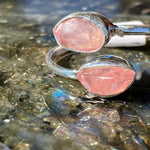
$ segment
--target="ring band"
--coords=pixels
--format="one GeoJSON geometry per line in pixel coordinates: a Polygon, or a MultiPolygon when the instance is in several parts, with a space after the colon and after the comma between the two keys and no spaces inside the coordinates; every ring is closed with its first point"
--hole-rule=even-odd
{"type": "Polygon", "coordinates": [[[55,47],[50,50],[49,51],[46,56],[46,61],[47,63],[50,68],[51,69],[57,74],[61,76],[73,79],[77,79],[77,74],[78,70],[65,68],[61,66],[58,65],[57,62],[54,61],[54,59],[61,55],[62,54],[63,54],[69,50],[64,49],[61,47],[55,47]]]}

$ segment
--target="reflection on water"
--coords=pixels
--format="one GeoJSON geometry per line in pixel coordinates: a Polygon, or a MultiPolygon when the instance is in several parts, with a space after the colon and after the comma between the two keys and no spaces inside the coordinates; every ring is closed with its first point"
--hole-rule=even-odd
{"type": "MultiPolygon", "coordinates": [[[[72,55],[68,61],[70,66],[77,68],[83,63],[83,59],[88,59],[101,54],[116,55],[126,58],[133,64],[139,74],[136,82],[128,91],[116,97],[109,99],[102,99],[87,92],[78,81],[64,78],[56,75],[50,70],[45,62],[45,56],[49,49],[56,45],[52,32],[52,29],[56,22],[66,15],[76,11],[96,11],[105,15],[115,21],[124,20],[135,20],[139,19],[150,24],[149,13],[149,3],[140,2],[136,0],[132,1],[110,0],[90,0],[80,1],[66,0],[62,1],[58,0],[31,0],[0,0],[0,149],[12,149],[16,150],[21,149],[33,149],[37,150],[62,149],[101,149],[122,149],[131,150],[135,149],[146,150],[150,148],[150,136],[149,132],[150,126],[150,60],[150,46],[136,48],[103,48],[103,50],[92,55],[72,55]],[[146,16],[140,16],[132,15],[138,13],[146,16]]],[[[66,65],[66,60],[59,63],[66,65]]]]}

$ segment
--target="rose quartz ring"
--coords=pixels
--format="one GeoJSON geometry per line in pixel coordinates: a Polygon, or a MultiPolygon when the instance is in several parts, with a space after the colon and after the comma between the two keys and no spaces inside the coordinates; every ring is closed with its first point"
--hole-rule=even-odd
{"type": "Polygon", "coordinates": [[[73,69],[69,69],[62,66],[59,66],[57,60],[58,56],[65,54],[68,50],[65,49],[61,47],[55,47],[48,52],[46,56],[46,61],[48,65],[56,74],[69,78],[74,79],[78,79],[78,80],[87,90],[88,91],[101,97],[112,97],[117,95],[123,92],[129,87],[131,86],[135,79],[136,75],[136,73],[134,69],[130,63],[126,60],[122,58],[117,56],[109,55],[100,56],[81,65],[81,67],[77,70],[73,69]]]}
{"type": "Polygon", "coordinates": [[[90,53],[98,51],[102,47],[109,41],[110,37],[116,34],[121,36],[126,35],[150,35],[150,28],[146,26],[129,26],[125,25],[124,27],[119,27],[115,25],[105,17],[99,13],[91,12],[77,12],[79,13],[74,13],[64,18],[59,22],[56,25],[53,30],[54,35],[59,46],[52,49],[47,53],[46,57],[46,61],[48,65],[56,74],[69,78],[73,79],[77,79],[87,90],[87,91],[105,98],[115,96],[123,92],[132,85],[136,77],[136,73],[132,65],[128,61],[123,58],[117,56],[111,55],[101,56],[101,55],[81,65],[79,69],[71,69],[58,65],[58,61],[62,55],[69,51],[79,52],[84,53],[90,53]]]}

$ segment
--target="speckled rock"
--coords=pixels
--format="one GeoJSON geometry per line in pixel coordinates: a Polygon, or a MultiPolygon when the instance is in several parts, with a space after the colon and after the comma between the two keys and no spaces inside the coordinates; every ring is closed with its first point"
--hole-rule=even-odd
{"type": "Polygon", "coordinates": [[[141,20],[146,23],[150,23],[149,15],[144,8],[139,9],[138,14],[148,14],[144,16],[129,15],[129,12],[135,12],[133,7],[137,7],[137,0],[128,2],[116,0],[101,1],[97,0],[93,2],[88,0],[82,1],[59,0],[57,1],[48,0],[44,1],[37,0],[29,1],[1,0],[0,3],[0,146],[2,150],[10,149],[15,150],[46,150],[53,149],[58,150],[63,149],[78,150],[121,149],[132,150],[133,148],[141,150],[145,150],[150,149],[150,105],[149,101],[150,95],[150,48],[148,44],[144,47],[126,48],[104,48],[100,51],[91,55],[85,54],[78,54],[72,53],[68,58],[60,60],[60,64],[74,68],[79,68],[82,63],[102,54],[111,54],[120,56],[129,60],[135,68],[137,72],[136,83],[124,93],[116,97],[106,99],[102,99],[89,93],[78,81],[64,78],[54,74],[47,65],[45,61],[45,56],[49,49],[57,45],[52,33],[52,29],[56,23],[63,17],[76,11],[96,11],[102,13],[114,21],[137,20],[141,20]],[[130,3],[132,6],[128,12],[127,10],[130,3]],[[122,7],[123,2],[127,4],[122,7]]]}

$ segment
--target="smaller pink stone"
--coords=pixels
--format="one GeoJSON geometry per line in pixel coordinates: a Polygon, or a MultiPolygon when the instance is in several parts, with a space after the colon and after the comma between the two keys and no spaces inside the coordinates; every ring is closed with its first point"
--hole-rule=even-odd
{"type": "Polygon", "coordinates": [[[119,66],[96,66],[92,67],[84,68],[78,71],[78,79],[81,83],[88,91],[105,97],[110,96],[116,95],[121,93],[125,91],[131,84],[134,80],[136,74],[135,73],[133,70],[119,66]]]}
{"type": "Polygon", "coordinates": [[[66,48],[83,52],[88,52],[95,51],[99,49],[103,46],[105,40],[105,36],[103,32],[94,24],[93,24],[90,22],[80,18],[71,18],[62,22],[53,29],[53,32],[57,40],[60,45],[66,48]]]}

